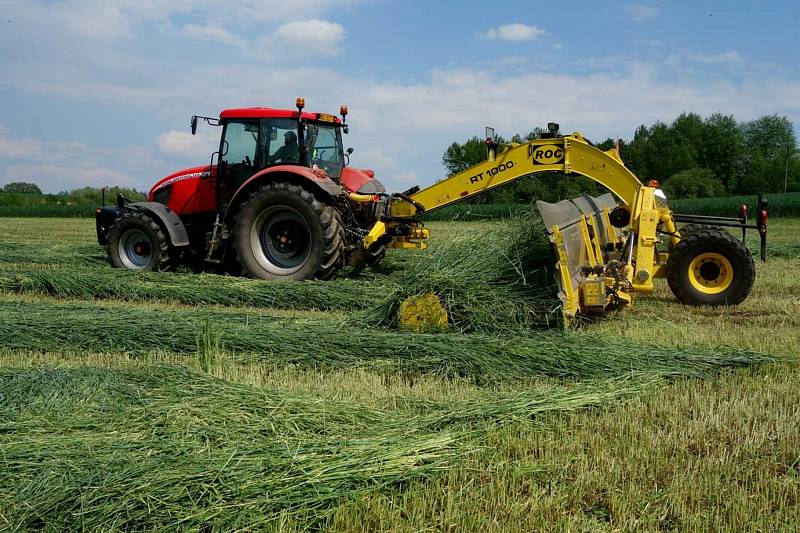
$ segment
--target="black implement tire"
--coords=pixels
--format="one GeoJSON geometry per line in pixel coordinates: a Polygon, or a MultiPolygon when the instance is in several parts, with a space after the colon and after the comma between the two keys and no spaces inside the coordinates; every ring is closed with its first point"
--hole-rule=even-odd
{"type": "Polygon", "coordinates": [[[691,234],[703,229],[711,229],[722,230],[723,228],[719,226],[693,223],[685,225],[678,229],[680,233],[682,238],[684,238],[691,234]]]}
{"type": "Polygon", "coordinates": [[[233,238],[236,254],[245,274],[260,279],[302,280],[315,278],[328,279],[344,264],[344,230],[339,211],[316,198],[312,193],[299,186],[288,183],[279,182],[264,185],[250,195],[237,214],[233,238]]]}
{"type": "Polygon", "coordinates": [[[681,239],[671,252],[667,266],[667,279],[672,292],[680,302],[690,305],[735,305],[740,303],[749,295],[755,280],[755,265],[750,251],[738,240],[725,230],[714,228],[702,228],[681,239]]]}
{"type": "Polygon", "coordinates": [[[111,263],[114,267],[134,270],[165,271],[172,269],[174,264],[169,243],[163,230],[155,220],[145,213],[140,211],[130,211],[116,220],[108,232],[106,249],[111,263]]]}
{"type": "Polygon", "coordinates": [[[377,266],[385,257],[387,248],[386,245],[380,245],[374,250],[367,250],[364,265],[371,268],[377,266]]]}

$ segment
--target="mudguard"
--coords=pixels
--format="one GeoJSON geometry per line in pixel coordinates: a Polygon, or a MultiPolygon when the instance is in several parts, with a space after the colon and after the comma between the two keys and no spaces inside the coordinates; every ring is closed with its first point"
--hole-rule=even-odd
{"type": "Polygon", "coordinates": [[[228,204],[223,220],[228,220],[237,211],[234,207],[246,200],[250,192],[256,189],[262,183],[266,183],[272,180],[277,181],[283,180],[306,186],[327,198],[336,198],[342,191],[339,185],[324,174],[316,173],[310,169],[296,165],[279,165],[270,167],[255,174],[246,180],[236,191],[228,204]]]}
{"type": "Polygon", "coordinates": [[[171,245],[175,247],[189,246],[189,241],[187,232],[183,223],[176,213],[164,204],[153,202],[138,202],[129,204],[125,207],[126,209],[143,211],[155,217],[159,220],[166,231],[170,240],[171,245]]]}

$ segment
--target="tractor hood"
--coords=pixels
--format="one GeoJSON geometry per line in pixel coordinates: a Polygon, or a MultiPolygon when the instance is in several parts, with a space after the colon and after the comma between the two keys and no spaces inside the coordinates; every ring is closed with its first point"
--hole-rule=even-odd
{"type": "Polygon", "coordinates": [[[158,190],[182,181],[191,179],[212,177],[216,175],[216,166],[205,165],[184,169],[167,176],[159,181],[150,189],[149,193],[150,201],[153,201],[153,196],[158,190]]]}
{"type": "Polygon", "coordinates": [[[343,187],[349,192],[356,192],[364,194],[373,194],[384,193],[386,190],[379,180],[374,178],[374,171],[371,169],[360,169],[349,167],[345,167],[341,173],[340,182],[343,187]]]}

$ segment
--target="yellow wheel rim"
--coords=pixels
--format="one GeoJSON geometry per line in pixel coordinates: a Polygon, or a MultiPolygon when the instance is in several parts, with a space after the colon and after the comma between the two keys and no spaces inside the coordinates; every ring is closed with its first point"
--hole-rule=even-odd
{"type": "Polygon", "coordinates": [[[695,257],[691,262],[689,266],[689,280],[693,288],[704,294],[717,294],[722,292],[730,286],[733,280],[733,269],[729,260],[725,257],[717,253],[703,253],[695,257]]]}

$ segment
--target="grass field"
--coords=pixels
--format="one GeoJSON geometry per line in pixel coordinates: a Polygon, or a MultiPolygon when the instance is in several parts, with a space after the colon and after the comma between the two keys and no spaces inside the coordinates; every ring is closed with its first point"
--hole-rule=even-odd
{"type": "Polygon", "coordinates": [[[520,320],[535,310],[519,301],[545,297],[514,279],[513,269],[484,284],[458,284],[473,258],[500,254],[450,245],[452,241],[482,246],[481,235],[511,236],[502,222],[431,222],[433,249],[423,253],[392,251],[378,269],[322,283],[274,284],[207,273],[138,274],[111,270],[94,240],[93,220],[6,218],[0,250],[0,529],[242,529],[362,531],[447,531],[792,530],[800,520],[800,275],[799,219],[771,219],[769,262],[759,265],[754,293],[737,308],[700,309],[678,305],[663,282],[652,296],[639,296],[632,308],[567,332],[541,329],[542,320],[520,320]],[[426,277],[445,287],[459,317],[459,327],[442,333],[413,333],[395,330],[383,314],[414,278],[423,284],[426,277]]]}

